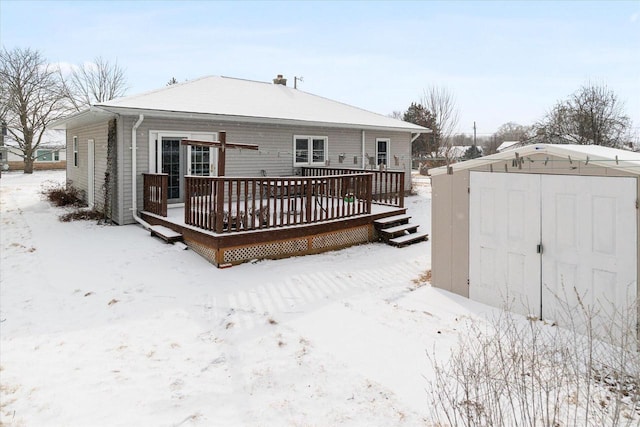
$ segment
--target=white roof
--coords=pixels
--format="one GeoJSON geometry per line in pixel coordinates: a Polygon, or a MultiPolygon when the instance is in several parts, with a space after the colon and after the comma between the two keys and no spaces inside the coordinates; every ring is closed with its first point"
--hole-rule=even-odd
{"type": "MultiPolygon", "coordinates": [[[[640,175],[640,153],[596,145],[556,144],[533,144],[487,156],[450,165],[454,172],[478,167],[501,161],[512,159],[517,155],[524,157],[535,154],[547,154],[559,157],[570,157],[572,161],[576,161],[586,163],[588,158],[588,163],[640,175]]],[[[430,175],[439,175],[447,173],[447,166],[430,169],[430,175]]]]}
{"type": "Polygon", "coordinates": [[[136,95],[113,100],[94,106],[111,112],[125,112],[149,114],[162,112],[176,114],[214,115],[217,119],[228,120],[245,120],[257,122],[297,122],[297,124],[316,124],[330,126],[369,128],[408,131],[415,133],[431,132],[426,128],[365,110],[282,85],[225,77],[209,76],[136,95]]]}
{"type": "Polygon", "coordinates": [[[506,150],[518,144],[522,144],[521,143],[520,141],[505,141],[500,144],[500,146],[496,148],[498,152],[506,150]]]}
{"type": "MultiPolygon", "coordinates": [[[[450,157],[455,159],[463,157],[471,146],[454,146],[456,145],[449,147],[448,153],[450,157]]],[[[480,146],[476,146],[481,153],[482,151],[482,147],[480,146]]]]}

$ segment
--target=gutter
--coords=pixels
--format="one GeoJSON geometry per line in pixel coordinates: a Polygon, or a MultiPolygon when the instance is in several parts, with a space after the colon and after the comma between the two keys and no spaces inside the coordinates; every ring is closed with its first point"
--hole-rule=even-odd
{"type": "Polygon", "coordinates": [[[151,226],[137,215],[137,130],[139,126],[140,126],[144,119],[144,115],[140,114],[138,119],[132,128],[132,197],[132,213],[134,220],[141,224],[145,229],[149,230],[151,226]]]}
{"type": "Polygon", "coordinates": [[[190,112],[182,111],[158,110],[140,108],[105,106],[97,106],[93,109],[109,112],[114,114],[131,115],[145,114],[147,117],[170,118],[200,119],[211,121],[218,121],[222,123],[231,122],[236,122],[277,125],[306,126],[314,126],[326,128],[354,129],[363,130],[391,132],[431,133],[430,129],[409,123],[405,123],[409,126],[394,126],[359,123],[348,123],[332,122],[298,119],[266,117],[253,116],[231,115],[215,113],[190,112]]]}

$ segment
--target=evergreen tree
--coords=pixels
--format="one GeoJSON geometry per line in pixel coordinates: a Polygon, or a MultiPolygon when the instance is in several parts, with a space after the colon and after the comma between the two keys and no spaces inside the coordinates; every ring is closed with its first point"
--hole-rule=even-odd
{"type": "Polygon", "coordinates": [[[431,156],[434,151],[434,134],[437,134],[436,121],[434,115],[420,103],[413,102],[403,116],[404,121],[416,124],[431,129],[433,133],[429,134],[422,134],[413,142],[412,149],[412,155],[424,155],[431,156]]]}
{"type": "Polygon", "coordinates": [[[464,156],[463,157],[464,160],[468,160],[480,157],[482,156],[482,152],[481,151],[478,147],[477,145],[471,145],[465,152],[464,156]]]}

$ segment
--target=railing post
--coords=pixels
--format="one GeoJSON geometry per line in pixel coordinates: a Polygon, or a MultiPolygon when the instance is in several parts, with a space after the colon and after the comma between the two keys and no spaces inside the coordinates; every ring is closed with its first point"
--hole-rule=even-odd
{"type": "Polygon", "coordinates": [[[405,173],[407,172],[403,172],[400,174],[400,178],[399,199],[399,207],[402,208],[404,207],[404,196],[405,190],[404,192],[405,184],[405,173]]]}
{"type": "Polygon", "coordinates": [[[161,210],[161,215],[166,218],[167,214],[167,205],[168,193],[167,195],[168,187],[168,174],[164,174],[160,176],[161,186],[160,184],[161,192],[160,196],[161,210]]]}
{"type": "Polygon", "coordinates": [[[312,201],[311,199],[313,195],[312,186],[315,184],[313,179],[306,178],[305,187],[305,198],[306,204],[305,208],[306,214],[306,223],[310,223],[312,219],[312,205],[312,201]]]}
{"type": "Polygon", "coordinates": [[[188,177],[185,177],[185,207],[184,211],[185,219],[185,224],[193,225],[192,204],[192,193],[191,189],[192,183],[192,179],[188,177]]]}
{"type": "Polygon", "coordinates": [[[150,189],[150,178],[147,174],[143,174],[143,210],[147,211],[151,211],[150,189]]]}
{"type": "Polygon", "coordinates": [[[215,224],[215,233],[223,233],[224,199],[224,179],[219,178],[216,183],[216,199],[215,203],[216,207],[215,224]]]}
{"type": "Polygon", "coordinates": [[[371,213],[372,200],[373,186],[373,174],[370,174],[366,177],[367,187],[366,204],[367,214],[371,213]]]}

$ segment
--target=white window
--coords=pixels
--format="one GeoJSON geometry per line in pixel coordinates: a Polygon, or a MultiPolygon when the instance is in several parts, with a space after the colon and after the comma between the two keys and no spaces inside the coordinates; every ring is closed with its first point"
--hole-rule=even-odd
{"type": "Polygon", "coordinates": [[[74,166],[77,167],[78,167],[78,138],[77,136],[73,136],[73,158],[74,166]]]}
{"type": "Polygon", "coordinates": [[[51,150],[40,149],[36,151],[36,158],[35,160],[39,162],[50,162],[59,161],[59,153],[60,152],[51,150]]]}
{"type": "Polygon", "coordinates": [[[327,157],[328,139],[326,136],[314,136],[296,135],[294,138],[294,166],[315,165],[324,165],[327,157]]]}
{"type": "Polygon", "coordinates": [[[377,138],[376,141],[376,164],[378,165],[383,164],[388,167],[389,164],[390,140],[391,139],[385,138],[377,138]]]}

